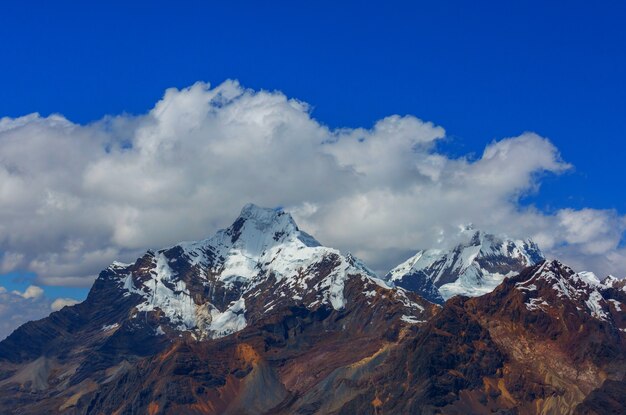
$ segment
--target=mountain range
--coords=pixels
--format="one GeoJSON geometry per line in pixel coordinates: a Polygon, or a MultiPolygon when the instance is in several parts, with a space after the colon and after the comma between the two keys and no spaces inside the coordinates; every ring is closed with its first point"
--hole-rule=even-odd
{"type": "Polygon", "coordinates": [[[456,414],[479,413],[605,414],[626,412],[626,284],[611,276],[601,281],[592,273],[576,272],[558,261],[545,259],[538,246],[530,240],[518,241],[466,228],[458,245],[449,250],[422,250],[381,279],[356,257],[325,246],[299,228],[287,212],[246,205],[231,226],[202,241],[181,243],[155,252],[149,251],[130,264],[116,262],[100,273],[84,302],[61,309],[44,319],[24,324],[0,343],[0,414],[60,414],[456,414]]]}

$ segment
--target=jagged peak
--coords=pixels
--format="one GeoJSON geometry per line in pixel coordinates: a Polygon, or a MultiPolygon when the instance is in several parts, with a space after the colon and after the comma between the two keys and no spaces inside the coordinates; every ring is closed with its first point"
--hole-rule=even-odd
{"type": "Polygon", "coordinates": [[[581,289],[588,291],[597,289],[601,284],[594,273],[586,272],[576,272],[569,266],[556,259],[546,260],[536,265],[531,277],[525,282],[534,281],[545,281],[550,284],[556,284],[551,287],[557,289],[561,289],[565,286],[571,286],[578,290],[581,289]]]}
{"type": "Polygon", "coordinates": [[[499,240],[520,242],[527,242],[535,244],[530,236],[523,239],[514,238],[509,235],[505,233],[499,232],[494,232],[483,229],[478,228],[473,224],[461,226],[458,234],[464,237],[460,243],[471,241],[473,239],[477,238],[482,241],[489,240],[499,240]]]}
{"type": "Polygon", "coordinates": [[[280,208],[264,208],[248,202],[242,209],[239,215],[229,229],[233,228],[235,232],[243,226],[247,225],[251,226],[263,232],[270,231],[274,229],[284,231],[294,232],[298,231],[298,227],[290,214],[284,211],[280,208]]]}
{"type": "Polygon", "coordinates": [[[450,250],[440,249],[435,249],[419,250],[416,254],[400,265],[392,270],[389,275],[394,275],[401,271],[414,270],[429,266],[441,257],[452,254],[456,252],[460,254],[459,258],[463,263],[461,268],[465,269],[479,257],[493,255],[523,255],[530,264],[538,263],[545,258],[539,247],[531,238],[516,240],[501,234],[500,235],[475,229],[473,225],[466,225],[461,230],[460,235],[460,239],[450,250]],[[467,256],[462,254],[471,247],[471,252],[467,251],[467,256]]]}
{"type": "Polygon", "coordinates": [[[525,304],[529,311],[544,310],[551,307],[563,307],[554,302],[558,299],[561,305],[564,302],[572,304],[578,310],[587,310],[590,315],[599,320],[609,321],[610,317],[607,302],[603,297],[600,291],[603,287],[594,274],[587,272],[576,272],[570,267],[557,260],[546,260],[532,268],[530,278],[514,284],[517,289],[526,293],[528,300],[525,304]]]}
{"type": "Polygon", "coordinates": [[[289,216],[289,219],[293,220],[289,214],[283,211],[281,207],[273,208],[269,208],[261,207],[253,203],[249,203],[244,205],[242,209],[238,218],[240,218],[253,221],[257,223],[270,223],[274,222],[278,218],[284,215],[289,216]]]}
{"type": "Polygon", "coordinates": [[[444,299],[457,295],[476,296],[492,291],[506,276],[512,276],[526,267],[542,261],[544,257],[538,246],[531,239],[515,240],[502,235],[497,235],[467,226],[460,230],[453,247],[449,250],[433,249],[418,251],[415,255],[393,269],[386,275],[386,279],[410,286],[428,286],[423,282],[417,285],[409,279],[428,280],[437,287],[444,299]]]}
{"type": "Polygon", "coordinates": [[[533,277],[561,277],[572,276],[576,275],[573,269],[563,263],[557,259],[553,259],[549,260],[547,259],[540,262],[536,265],[536,269],[534,273],[533,272],[533,277]]]}
{"type": "Polygon", "coordinates": [[[297,225],[292,216],[281,208],[266,208],[250,203],[243,207],[239,216],[230,227],[223,231],[230,237],[232,243],[238,242],[245,244],[249,242],[249,239],[255,240],[259,234],[264,234],[273,238],[275,242],[281,242],[295,238],[307,246],[320,246],[321,244],[310,235],[300,230],[297,225]]]}
{"type": "Polygon", "coordinates": [[[349,251],[346,255],[346,259],[350,265],[369,276],[374,278],[378,278],[377,274],[372,270],[359,258],[354,255],[349,251]]]}

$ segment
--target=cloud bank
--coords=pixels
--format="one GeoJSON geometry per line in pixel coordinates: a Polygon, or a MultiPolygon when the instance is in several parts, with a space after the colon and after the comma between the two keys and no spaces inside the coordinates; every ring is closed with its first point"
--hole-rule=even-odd
{"type": "Polygon", "coordinates": [[[453,158],[437,150],[437,142],[445,137],[445,129],[411,116],[391,116],[376,122],[372,128],[331,129],[314,119],[307,104],[275,92],[249,90],[230,80],[213,88],[202,82],[181,90],[170,89],[148,114],[110,116],[89,125],[74,124],[60,115],[0,119],[0,271],[25,270],[37,273],[39,284],[68,285],[90,285],[97,272],[116,259],[131,260],[147,248],[159,248],[183,240],[206,238],[219,228],[229,225],[245,202],[282,207],[293,212],[298,224],[325,244],[354,252],[382,273],[418,249],[448,245],[454,241],[460,225],[472,223],[479,228],[516,237],[534,237],[547,254],[557,256],[578,269],[589,269],[598,273],[624,275],[626,252],[619,244],[626,227],[626,218],[613,210],[565,209],[549,213],[520,204],[520,197],[539,190],[541,175],[562,173],[570,168],[550,141],[531,132],[489,143],[480,158],[453,158]]]}

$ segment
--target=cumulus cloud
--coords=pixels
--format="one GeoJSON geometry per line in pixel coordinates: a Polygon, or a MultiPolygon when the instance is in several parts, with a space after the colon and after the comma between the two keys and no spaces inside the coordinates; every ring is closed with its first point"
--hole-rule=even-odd
{"type": "Polygon", "coordinates": [[[489,143],[480,158],[453,158],[437,150],[437,142],[446,136],[443,128],[411,116],[394,115],[376,122],[372,128],[330,129],[313,118],[308,105],[277,92],[248,90],[231,80],[212,88],[202,82],[181,90],[170,89],[147,115],[106,117],[89,125],[74,124],[60,115],[0,119],[0,266],[2,273],[17,269],[36,272],[39,283],[63,285],[89,285],[100,270],[115,259],[132,260],[146,248],[159,248],[183,240],[204,238],[231,222],[245,202],[291,209],[300,225],[326,244],[356,253],[382,273],[415,250],[450,244],[458,233],[458,225],[469,223],[489,231],[506,233],[514,237],[534,237],[548,254],[571,259],[577,267],[623,275],[625,253],[619,246],[626,221],[616,211],[564,209],[551,214],[519,205],[520,197],[538,191],[542,174],[558,174],[570,168],[550,141],[531,132],[489,143]]]}
{"type": "Polygon", "coordinates": [[[41,298],[44,294],[44,290],[40,287],[33,285],[29,285],[24,292],[22,292],[15,290],[12,293],[16,295],[20,296],[25,299],[37,299],[41,298]]]}

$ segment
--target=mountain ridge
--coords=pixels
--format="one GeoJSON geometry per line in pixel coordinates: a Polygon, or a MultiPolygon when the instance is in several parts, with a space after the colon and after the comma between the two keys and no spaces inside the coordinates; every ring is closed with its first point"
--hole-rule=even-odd
{"type": "Polygon", "coordinates": [[[604,397],[617,410],[623,407],[614,399],[626,385],[626,286],[613,276],[600,281],[589,273],[577,273],[560,262],[543,260],[503,279],[493,290],[477,297],[455,296],[440,306],[410,290],[378,278],[360,259],[325,246],[298,228],[288,213],[247,204],[231,226],[202,241],[180,243],[161,250],[147,252],[132,264],[114,263],[100,273],[85,302],[64,308],[46,318],[23,325],[0,343],[0,409],[3,413],[122,414],[278,414],[483,413],[517,411],[524,413],[599,413],[604,397]]]}

